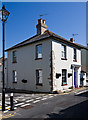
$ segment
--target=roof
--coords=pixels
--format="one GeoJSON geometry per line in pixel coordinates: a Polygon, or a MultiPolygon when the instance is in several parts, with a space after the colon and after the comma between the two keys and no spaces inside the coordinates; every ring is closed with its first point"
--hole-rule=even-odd
{"type": "Polygon", "coordinates": [[[86,47],[82,45],[76,43],[72,43],[71,41],[64,38],[50,31],[46,30],[43,34],[39,35],[36,35],[20,43],[16,44],[16,45],[11,47],[4,51],[7,51],[17,48],[27,45],[32,43],[37,42],[41,40],[46,40],[48,38],[52,38],[59,41],[60,42],[62,42],[75,47],[82,49],[87,49],[88,51],[88,47],[86,47]]]}

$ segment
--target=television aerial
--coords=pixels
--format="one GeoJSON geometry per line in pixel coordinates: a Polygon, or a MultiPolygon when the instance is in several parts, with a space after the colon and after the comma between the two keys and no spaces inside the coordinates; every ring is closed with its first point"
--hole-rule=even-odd
{"type": "Polygon", "coordinates": [[[40,18],[43,18],[41,17],[49,14],[40,14],[40,16],[39,14],[40,18]]]}

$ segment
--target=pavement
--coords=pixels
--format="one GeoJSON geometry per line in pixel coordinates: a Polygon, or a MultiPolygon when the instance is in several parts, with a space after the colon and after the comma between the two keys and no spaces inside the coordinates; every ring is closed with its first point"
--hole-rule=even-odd
{"type": "Polygon", "coordinates": [[[78,89],[77,89],[69,91],[70,92],[67,92],[59,94],[30,94],[18,93],[14,93],[14,100],[13,98],[14,102],[14,111],[10,111],[10,93],[9,93],[5,95],[6,100],[5,101],[6,110],[3,112],[1,112],[2,108],[1,107],[1,100],[0,103],[0,118],[3,118],[1,117],[6,118],[7,118],[15,115],[16,111],[21,108],[27,109],[25,108],[30,108],[30,106],[34,106],[32,105],[42,102],[40,101],[51,100],[51,98],[55,98],[56,96],[68,94],[77,95],[79,95],[88,91],[88,87],[83,87],[78,89]]]}

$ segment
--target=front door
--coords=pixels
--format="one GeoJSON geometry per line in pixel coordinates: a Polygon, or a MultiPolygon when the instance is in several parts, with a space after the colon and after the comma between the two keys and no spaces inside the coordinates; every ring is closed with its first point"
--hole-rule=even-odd
{"type": "Polygon", "coordinates": [[[76,68],[74,71],[74,86],[75,88],[78,87],[78,83],[77,85],[78,81],[78,72],[76,68]]]}

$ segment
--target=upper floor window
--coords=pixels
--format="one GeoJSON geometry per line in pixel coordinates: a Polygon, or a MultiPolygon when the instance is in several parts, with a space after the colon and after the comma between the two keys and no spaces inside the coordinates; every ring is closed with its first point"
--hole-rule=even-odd
{"type": "Polygon", "coordinates": [[[40,70],[36,70],[36,85],[42,85],[42,78],[43,80],[42,75],[42,70],[38,69],[40,70]]]}
{"type": "Polygon", "coordinates": [[[13,70],[13,82],[17,82],[17,71],[15,70],[13,70]]]}
{"type": "Polygon", "coordinates": [[[61,47],[61,52],[62,58],[66,59],[66,47],[67,46],[63,45],[61,47]]]}
{"type": "Polygon", "coordinates": [[[73,50],[73,60],[77,60],[77,52],[75,48],[73,50]]]}
{"type": "Polygon", "coordinates": [[[13,51],[13,63],[16,63],[17,62],[17,58],[16,51],[13,51]]]}
{"type": "Polygon", "coordinates": [[[42,58],[42,45],[40,44],[41,45],[37,45],[36,48],[36,59],[38,59],[42,58]]]}

